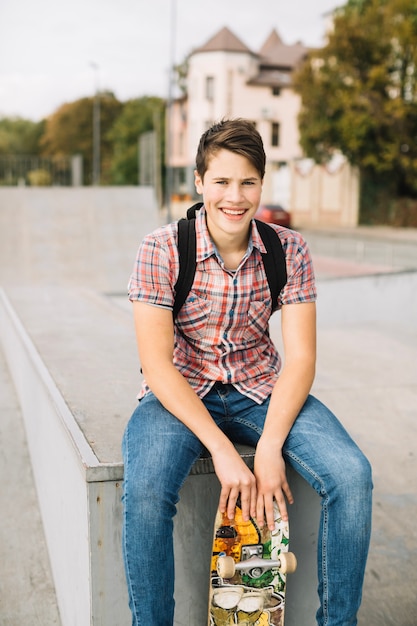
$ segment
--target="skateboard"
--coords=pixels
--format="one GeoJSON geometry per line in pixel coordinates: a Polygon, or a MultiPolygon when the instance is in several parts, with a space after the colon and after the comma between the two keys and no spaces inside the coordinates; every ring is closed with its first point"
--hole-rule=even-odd
{"type": "Polygon", "coordinates": [[[240,506],[236,507],[235,516],[233,520],[218,511],[215,520],[210,582],[209,613],[209,626],[216,626],[284,626],[286,575],[295,571],[297,563],[295,555],[288,551],[289,541],[289,525],[281,519],[277,505],[274,504],[275,529],[271,532],[265,525],[261,530],[255,520],[243,521],[240,506]]]}

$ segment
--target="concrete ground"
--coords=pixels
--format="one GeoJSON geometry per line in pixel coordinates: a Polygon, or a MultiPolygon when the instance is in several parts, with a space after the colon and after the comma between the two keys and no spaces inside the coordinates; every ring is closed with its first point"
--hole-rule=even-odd
{"type": "Polygon", "coordinates": [[[360,626],[415,626],[417,622],[417,571],[415,565],[417,557],[417,492],[416,487],[417,465],[417,329],[403,329],[393,324],[355,324],[349,327],[319,331],[318,346],[319,356],[314,393],[333,410],[368,457],[373,467],[374,492],[373,529],[359,621],[360,626]]]}
{"type": "Polygon", "coordinates": [[[60,621],[46,546],[24,429],[23,420],[12,381],[2,352],[0,351],[0,472],[2,478],[2,486],[0,490],[0,509],[1,513],[0,534],[0,626],[60,626],[60,621]]]}
{"type": "MultiPolygon", "coordinates": [[[[359,621],[359,626],[415,626],[417,622],[417,531],[415,521],[417,517],[417,327],[400,327],[394,320],[383,324],[355,323],[324,328],[319,331],[317,376],[314,391],[338,416],[370,459],[374,472],[374,507],[373,532],[359,621]]],[[[3,481],[0,497],[0,626],[21,626],[28,625],[51,626],[60,624],[52,580],[20,410],[7,367],[0,352],[0,469],[3,481]]],[[[318,279],[376,270],[376,265],[370,264],[361,268],[351,262],[316,256],[316,268],[318,279]]],[[[125,299],[114,298],[114,306],[126,308],[126,315],[131,315],[125,299]]],[[[385,265],[378,270],[390,271],[391,267],[385,265]]],[[[417,233],[414,240],[417,247],[417,233]]]]}

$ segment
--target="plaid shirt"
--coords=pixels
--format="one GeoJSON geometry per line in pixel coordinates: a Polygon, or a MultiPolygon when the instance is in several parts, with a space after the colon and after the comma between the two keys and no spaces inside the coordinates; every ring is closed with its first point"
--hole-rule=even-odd
{"type": "MultiPolygon", "coordinates": [[[[200,397],[206,395],[216,381],[232,384],[242,393],[261,404],[270,394],[281,369],[281,359],[269,335],[269,320],[271,313],[271,297],[260,252],[267,252],[253,220],[248,250],[235,272],[226,269],[207,230],[204,207],[197,213],[196,224],[197,248],[196,258],[197,264],[193,286],[175,322],[175,338],[174,363],[200,397]]],[[[145,237],[138,251],[134,268],[129,284],[129,299],[172,310],[174,301],[174,287],[179,273],[179,259],[177,243],[177,222],[162,227],[145,237]]],[[[279,308],[286,304],[312,302],[317,298],[311,257],[306,244],[299,233],[274,225],[285,250],[288,280],[279,297],[279,308]]],[[[150,390],[144,380],[139,398],[150,390]]]]}

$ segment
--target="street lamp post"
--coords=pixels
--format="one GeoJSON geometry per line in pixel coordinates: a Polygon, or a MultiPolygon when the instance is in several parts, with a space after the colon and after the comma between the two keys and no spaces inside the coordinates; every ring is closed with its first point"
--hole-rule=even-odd
{"type": "Polygon", "coordinates": [[[173,138],[172,119],[174,77],[175,55],[176,14],[176,0],[171,0],[171,10],[170,55],[169,72],[168,91],[167,114],[166,157],[166,193],[165,193],[167,212],[167,222],[172,222],[171,196],[173,189],[173,169],[171,161],[172,155],[173,138]]]}
{"type": "Polygon", "coordinates": [[[93,69],[95,73],[95,91],[93,103],[93,146],[92,169],[92,184],[96,186],[100,185],[100,169],[101,171],[100,162],[100,97],[99,74],[99,65],[91,61],[90,65],[93,69]]]}

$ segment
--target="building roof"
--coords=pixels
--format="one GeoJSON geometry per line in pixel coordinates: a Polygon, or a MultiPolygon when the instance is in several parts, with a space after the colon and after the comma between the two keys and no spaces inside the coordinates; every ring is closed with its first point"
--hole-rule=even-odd
{"type": "Polygon", "coordinates": [[[248,48],[228,27],[224,27],[202,46],[196,49],[192,53],[221,51],[226,52],[239,52],[249,54],[257,57],[258,65],[258,73],[249,80],[248,84],[256,86],[285,87],[291,85],[291,73],[303,59],[306,55],[309,49],[300,42],[290,45],[284,43],[277,31],[273,29],[257,53],[248,48]]]}
{"type": "Polygon", "coordinates": [[[192,53],[220,51],[227,52],[243,52],[258,56],[261,67],[272,67],[290,70],[294,69],[307,53],[309,49],[300,42],[290,45],[285,44],[282,40],[277,31],[273,29],[263,44],[258,53],[256,53],[247,46],[227,27],[224,27],[203,45],[195,49],[192,53]]]}
{"type": "Polygon", "coordinates": [[[271,66],[283,68],[290,70],[294,69],[306,55],[309,49],[300,42],[290,45],[284,44],[276,31],[272,31],[259,52],[261,66],[271,66]]]}
{"type": "Polygon", "coordinates": [[[224,27],[215,35],[211,38],[202,46],[194,50],[193,53],[202,52],[222,51],[229,52],[243,52],[253,54],[253,53],[228,27],[224,27]]]}
{"type": "Polygon", "coordinates": [[[291,76],[293,71],[305,57],[309,49],[299,42],[292,45],[288,45],[283,42],[276,30],[273,30],[262,46],[259,52],[259,72],[247,83],[251,85],[275,87],[285,87],[291,85],[291,76]]]}
{"type": "Polygon", "coordinates": [[[274,28],[262,46],[259,52],[259,56],[268,56],[273,49],[278,45],[283,44],[283,42],[277,31],[274,28]]]}
{"type": "Polygon", "coordinates": [[[288,87],[291,83],[291,76],[290,72],[285,72],[275,69],[271,68],[269,69],[263,69],[255,76],[246,83],[249,85],[257,86],[278,87],[288,87]]]}

